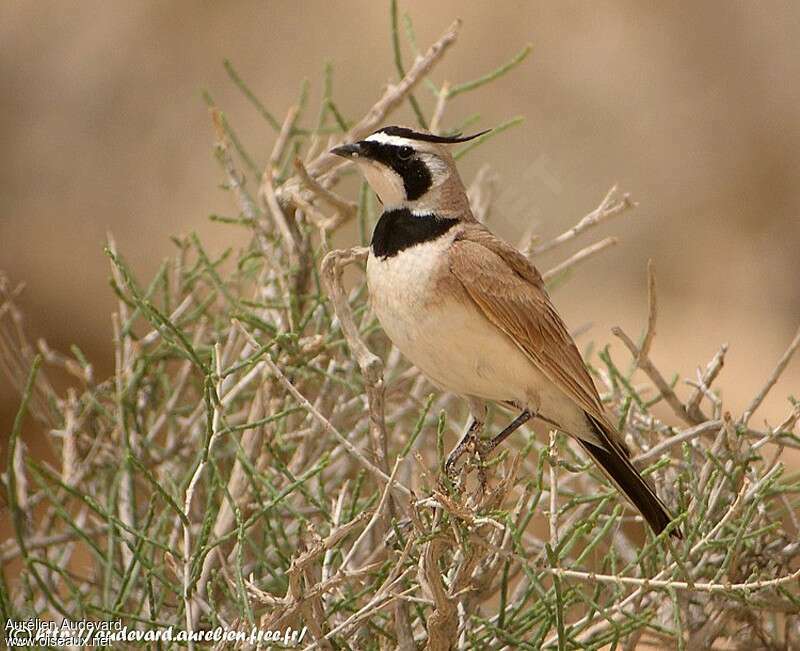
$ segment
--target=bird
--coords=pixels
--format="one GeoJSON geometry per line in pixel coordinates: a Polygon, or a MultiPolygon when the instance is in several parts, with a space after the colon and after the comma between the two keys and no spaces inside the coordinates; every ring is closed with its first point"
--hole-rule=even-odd
{"type": "MultiPolygon", "coordinates": [[[[526,422],[536,417],[574,438],[619,490],[636,508],[657,535],[673,521],[670,511],[631,462],[629,448],[608,417],[586,365],[547,292],[541,274],[525,255],[498,237],[475,218],[449,146],[474,139],[486,132],[469,135],[438,135],[401,126],[384,126],[362,140],[335,146],[330,152],[355,163],[383,206],[373,231],[365,269],[370,304],[388,339],[438,388],[464,397],[469,407],[470,419],[463,436],[447,458],[444,470],[451,475],[461,455],[470,450],[483,458],[526,422]],[[519,412],[509,425],[484,443],[481,438],[490,402],[519,412]]],[[[677,526],[669,533],[682,537],[677,526]]]]}

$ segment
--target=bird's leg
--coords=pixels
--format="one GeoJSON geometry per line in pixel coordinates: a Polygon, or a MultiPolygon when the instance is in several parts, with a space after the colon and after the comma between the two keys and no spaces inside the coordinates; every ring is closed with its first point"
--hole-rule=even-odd
{"type": "Polygon", "coordinates": [[[459,442],[448,455],[445,465],[445,472],[451,479],[454,478],[454,473],[455,465],[460,458],[470,447],[473,442],[477,442],[479,434],[483,427],[484,423],[473,416],[472,421],[459,442]]]}
{"type": "Polygon", "coordinates": [[[493,438],[483,445],[481,451],[481,455],[487,455],[515,431],[534,416],[528,409],[524,409],[513,421],[493,438]]]}
{"type": "Polygon", "coordinates": [[[487,479],[484,449],[484,445],[477,437],[473,442],[474,446],[472,451],[477,460],[477,471],[479,483],[481,491],[481,495],[485,495],[488,483],[487,479]]]}
{"type": "Polygon", "coordinates": [[[460,457],[469,449],[476,450],[480,444],[479,437],[484,425],[486,419],[487,407],[486,403],[474,398],[468,398],[469,407],[472,420],[458,444],[453,449],[449,454],[445,464],[445,472],[449,477],[454,478],[455,465],[460,457]]]}
{"type": "Polygon", "coordinates": [[[482,492],[486,492],[487,481],[485,469],[486,458],[495,448],[511,434],[533,417],[529,409],[525,409],[506,427],[499,433],[495,437],[484,443],[475,438],[475,448],[474,452],[478,460],[478,476],[482,492]]]}

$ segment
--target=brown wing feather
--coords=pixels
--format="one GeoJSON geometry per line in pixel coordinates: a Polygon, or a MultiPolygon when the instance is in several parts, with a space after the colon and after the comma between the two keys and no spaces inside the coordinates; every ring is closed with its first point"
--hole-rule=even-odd
{"type": "Polygon", "coordinates": [[[550,300],[539,272],[520,252],[496,237],[480,224],[467,224],[450,247],[450,270],[488,319],[512,338],[543,374],[579,405],[583,410],[600,424],[601,436],[607,439],[609,444],[627,453],[627,448],[606,417],[596,388],[576,346],[550,300]]]}
{"type": "MultiPolygon", "coordinates": [[[[466,224],[450,248],[450,270],[486,317],[515,341],[542,373],[581,407],[587,415],[597,437],[596,441],[579,439],[580,443],[610,479],[636,506],[656,533],[660,533],[672,519],[667,508],[629,460],[629,451],[618,432],[607,419],[596,388],[576,346],[550,300],[539,272],[522,254],[493,235],[480,224],[466,224]]],[[[671,533],[680,539],[681,532],[675,528],[671,533]]]]}

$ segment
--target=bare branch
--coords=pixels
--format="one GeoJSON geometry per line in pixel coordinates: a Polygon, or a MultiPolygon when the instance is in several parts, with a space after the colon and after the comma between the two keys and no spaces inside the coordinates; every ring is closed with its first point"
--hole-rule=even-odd
{"type": "Polygon", "coordinates": [[[298,236],[296,226],[288,220],[276,194],[274,182],[275,171],[288,141],[289,134],[298,114],[299,107],[293,106],[288,111],[278,138],[275,144],[269,163],[263,173],[259,193],[267,207],[282,237],[282,242],[287,251],[292,265],[296,264],[299,254],[298,236]]]}
{"type": "Polygon", "coordinates": [[[548,520],[549,518],[550,540],[551,549],[557,549],[559,539],[558,524],[558,504],[557,500],[558,488],[558,451],[556,434],[556,430],[551,430],[549,436],[548,460],[549,468],[549,478],[550,482],[549,487],[550,499],[548,520]]]}
{"type": "MultiPolygon", "coordinates": [[[[276,377],[310,414],[320,422],[325,432],[335,437],[348,453],[383,483],[390,481],[390,476],[374,465],[315,408],[292,384],[273,361],[265,357],[265,362],[272,370],[276,377]]],[[[394,486],[401,492],[408,497],[412,496],[412,491],[397,481],[394,486]]]]}
{"type": "Polygon", "coordinates": [[[760,580],[738,583],[689,582],[600,574],[557,568],[544,568],[545,572],[592,582],[602,582],[613,583],[621,587],[625,585],[641,586],[645,590],[657,588],[665,588],[698,592],[713,592],[729,594],[733,592],[744,591],[748,592],[780,586],[800,579],[800,569],[791,574],[768,580],[760,580]]]}
{"type": "Polygon", "coordinates": [[[365,247],[354,247],[346,250],[338,250],[328,253],[323,260],[321,267],[321,272],[332,301],[344,335],[352,352],[355,356],[359,366],[369,381],[374,382],[380,379],[382,371],[382,361],[369,350],[358,332],[342,284],[341,278],[345,266],[352,264],[366,261],[369,250],[365,247]]]}
{"type": "Polygon", "coordinates": [[[221,112],[213,108],[211,115],[217,138],[216,148],[227,175],[229,185],[234,191],[243,214],[255,223],[259,223],[259,211],[251,196],[245,190],[241,174],[237,169],[230,154],[228,139],[223,125],[221,112]]]}
{"type": "MultiPolygon", "coordinates": [[[[412,66],[397,85],[390,85],[381,97],[358,123],[351,128],[342,140],[343,144],[363,139],[382,124],[387,116],[404,101],[419,81],[425,77],[455,41],[461,24],[461,20],[455,20],[440,38],[428,50],[425,54],[417,58],[412,66]]],[[[340,159],[326,151],[306,167],[313,177],[318,178],[337,164],[340,159]]]]}
{"type": "Polygon", "coordinates": [[[599,206],[580,220],[577,224],[555,238],[530,249],[529,257],[534,257],[542,254],[566,243],[577,237],[585,231],[598,225],[613,217],[617,216],[636,205],[630,199],[628,194],[624,194],[621,198],[617,198],[617,186],[615,185],[610,190],[599,206]]]}
{"type": "Polygon", "coordinates": [[[370,435],[376,463],[385,475],[388,470],[386,428],[384,414],[385,392],[383,377],[383,365],[380,359],[369,350],[357,330],[342,285],[342,274],[345,266],[354,262],[362,260],[366,255],[365,249],[358,247],[344,251],[332,251],[324,258],[321,271],[327,289],[332,300],[344,334],[354,354],[366,381],[370,420],[370,435]]]}
{"type": "MultiPolygon", "coordinates": [[[[241,509],[248,493],[249,478],[243,460],[237,457],[229,477],[227,488],[229,499],[223,502],[217,515],[213,528],[213,536],[218,539],[223,537],[231,531],[235,521],[234,512],[234,505],[241,509]]],[[[243,432],[241,440],[242,452],[248,463],[254,463],[261,444],[263,427],[252,427],[243,432]]],[[[205,557],[200,577],[197,582],[196,591],[201,598],[205,598],[205,589],[211,572],[219,561],[223,560],[218,548],[205,557]]],[[[252,403],[247,418],[248,422],[253,422],[261,418],[264,413],[263,400],[259,391],[252,403]]],[[[263,368],[263,364],[259,364],[259,368],[263,368]]]]}
{"type": "Polygon", "coordinates": [[[382,493],[380,501],[369,522],[356,541],[352,544],[348,553],[342,561],[341,566],[346,569],[352,564],[353,557],[357,551],[360,545],[367,537],[376,525],[383,514],[387,504],[390,493],[396,477],[397,471],[403,459],[399,457],[395,460],[395,465],[382,493]]]}
{"type": "Polygon", "coordinates": [[[651,379],[662,396],[679,418],[688,424],[692,425],[696,425],[706,419],[697,420],[688,415],[686,408],[660,373],[647,356],[640,357],[640,352],[636,345],[624,331],[618,327],[612,327],[612,333],[622,340],[631,353],[634,359],[640,359],[639,363],[640,367],[651,379]]]}
{"type": "Polygon", "coordinates": [[[703,396],[707,394],[712,384],[721,370],[724,364],[724,359],[728,349],[728,344],[723,344],[707,366],[701,376],[698,368],[699,384],[686,403],[687,412],[691,417],[697,420],[702,420],[702,414],[699,408],[703,396]]]}
{"type": "Polygon", "coordinates": [[[430,133],[437,134],[440,132],[441,124],[449,95],[450,87],[449,82],[445,81],[440,88],[435,109],[430,124],[430,133]]]}
{"type": "Polygon", "coordinates": [[[542,274],[542,278],[546,281],[551,279],[559,275],[564,272],[577,266],[600,253],[610,247],[615,245],[620,241],[615,237],[608,237],[600,241],[586,247],[542,274]]]}
{"type": "Polygon", "coordinates": [[[489,165],[482,165],[469,187],[467,192],[470,206],[474,216],[480,222],[485,224],[490,216],[493,203],[497,193],[497,184],[498,178],[496,173],[492,171],[489,165]]]}
{"type": "Polygon", "coordinates": [[[764,385],[745,410],[740,419],[741,424],[747,424],[755,411],[756,411],[788,365],[797,349],[800,345],[800,329],[799,327],[793,339],[764,385]]]}
{"type": "Polygon", "coordinates": [[[698,437],[709,432],[718,431],[722,425],[722,422],[717,420],[710,420],[688,429],[683,432],[663,441],[657,445],[631,459],[635,463],[643,463],[657,458],[662,454],[668,451],[679,444],[693,440],[698,437]]]}
{"type": "MultiPolygon", "coordinates": [[[[210,422],[212,428],[207,444],[206,452],[196,468],[186,489],[183,510],[185,517],[183,524],[183,598],[185,606],[185,614],[187,630],[191,633],[195,629],[200,612],[198,601],[199,595],[192,594],[192,539],[191,512],[194,493],[199,479],[203,472],[207,463],[208,456],[219,434],[223,408],[220,402],[215,402],[212,407],[213,411],[210,422]]],[[[221,395],[222,369],[220,354],[220,344],[215,344],[215,373],[219,379],[216,388],[217,395],[221,395]]],[[[189,648],[193,649],[194,645],[190,636],[189,648]]]]}
{"type": "Polygon", "coordinates": [[[295,158],[294,163],[294,167],[298,174],[303,184],[315,195],[334,209],[338,218],[335,225],[338,225],[355,216],[357,209],[356,203],[347,200],[325,187],[316,179],[311,176],[300,158],[295,158]]]}
{"type": "Polygon", "coordinates": [[[457,639],[458,627],[458,620],[457,611],[453,598],[449,595],[442,578],[439,562],[447,550],[448,541],[441,537],[436,537],[425,544],[424,550],[420,558],[419,579],[421,584],[425,586],[433,598],[435,607],[427,622],[428,643],[426,647],[432,651],[447,651],[453,647],[457,639]]]}
{"type": "Polygon", "coordinates": [[[647,265],[648,285],[648,320],[647,327],[636,361],[638,367],[641,367],[642,361],[646,358],[648,358],[653,339],[656,333],[657,307],[656,282],[654,261],[650,258],[647,265]]]}

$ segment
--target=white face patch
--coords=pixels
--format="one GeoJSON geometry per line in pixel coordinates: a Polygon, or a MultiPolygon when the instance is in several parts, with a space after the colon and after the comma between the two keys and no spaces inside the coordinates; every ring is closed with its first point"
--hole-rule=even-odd
{"type": "Polygon", "coordinates": [[[418,153],[418,158],[424,162],[430,173],[432,178],[432,186],[438,185],[447,178],[449,171],[448,167],[444,161],[434,154],[427,152],[418,153]]]}
{"type": "Polygon", "coordinates": [[[447,165],[437,156],[433,153],[429,152],[417,152],[418,144],[416,141],[398,136],[389,135],[382,132],[378,132],[369,136],[366,141],[389,145],[399,147],[407,146],[417,151],[416,156],[421,160],[425,162],[434,179],[434,183],[447,174],[447,165]]]}
{"type": "Polygon", "coordinates": [[[367,181],[373,190],[379,197],[385,208],[392,208],[405,204],[406,198],[404,184],[401,176],[390,168],[382,164],[361,158],[355,160],[361,169],[367,181]]]}
{"type": "Polygon", "coordinates": [[[399,136],[393,136],[382,132],[378,132],[371,135],[365,139],[368,141],[401,147],[402,146],[409,146],[414,147],[415,143],[416,142],[399,136]]]}

